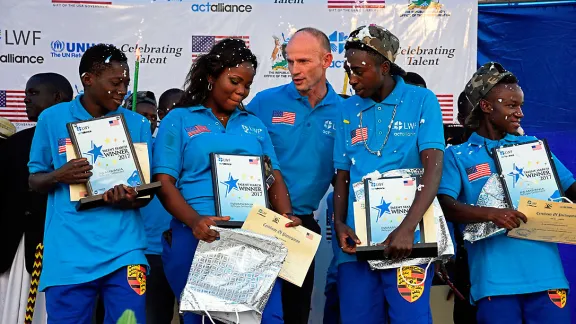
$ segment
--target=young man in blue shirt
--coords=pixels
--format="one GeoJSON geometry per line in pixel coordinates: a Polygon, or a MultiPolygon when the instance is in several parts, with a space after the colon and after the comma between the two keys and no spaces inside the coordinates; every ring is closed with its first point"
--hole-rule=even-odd
{"type": "MultiPolygon", "coordinates": [[[[293,81],[285,85],[263,91],[257,94],[246,108],[261,119],[269,131],[291,199],[294,214],[302,220],[302,225],[320,234],[320,227],[314,219],[313,214],[329,187],[334,175],[332,160],[334,143],[335,123],[339,115],[337,107],[342,100],[327,81],[326,72],[332,61],[330,42],[327,36],[319,30],[312,28],[303,28],[296,32],[289,41],[286,47],[288,66],[293,81]]],[[[314,278],[315,263],[313,261],[301,288],[287,282],[284,283],[282,292],[285,322],[292,324],[307,324],[309,315],[314,278]]]]}
{"type": "Polygon", "coordinates": [[[401,76],[405,73],[394,61],[400,45],[398,39],[386,29],[375,25],[361,27],[351,33],[346,43],[346,70],[349,76],[349,82],[357,94],[343,102],[335,143],[334,162],[337,173],[334,194],[334,222],[341,250],[338,261],[338,284],[342,323],[378,324],[383,323],[431,323],[432,319],[429,305],[430,287],[433,275],[433,266],[425,273],[425,265],[403,267],[404,273],[409,270],[409,276],[404,276],[411,284],[422,283],[415,287],[405,282],[400,275],[399,269],[371,270],[367,262],[358,262],[355,256],[356,247],[360,242],[354,231],[353,203],[356,199],[352,186],[374,171],[382,173],[396,169],[424,168],[421,190],[417,191],[414,201],[401,225],[389,235],[383,243],[388,246],[385,252],[392,259],[400,260],[410,255],[414,240],[414,233],[425,212],[433,202],[440,180],[444,145],[441,111],[435,95],[428,89],[406,84],[401,76]]]}
{"type": "MultiPolygon", "coordinates": [[[[517,210],[475,206],[482,189],[491,174],[498,172],[492,154],[492,149],[503,145],[516,144],[536,140],[533,136],[516,136],[523,114],[524,93],[518,84],[517,78],[497,63],[487,63],[476,72],[465,88],[466,95],[473,108],[466,125],[475,131],[465,143],[447,148],[441,184],[438,192],[440,202],[448,220],[462,224],[492,221],[498,226],[510,230],[529,220],[517,210]],[[472,170],[481,165],[489,167],[490,172],[483,176],[470,177],[472,170]]],[[[505,235],[499,235],[470,244],[466,242],[471,282],[471,301],[478,306],[477,320],[479,324],[552,323],[570,323],[569,308],[565,306],[568,286],[558,252],[557,244],[511,238],[505,235]]],[[[574,177],[559,160],[553,157],[560,182],[568,198],[576,200],[576,187],[574,177]]]]}
{"type": "Polygon", "coordinates": [[[39,289],[46,292],[46,304],[49,323],[89,323],[98,293],[103,296],[106,311],[105,323],[115,323],[126,309],[133,310],[138,321],[145,321],[145,301],[147,262],[144,253],[146,242],[143,223],[138,209],[146,204],[149,200],[137,199],[134,188],[118,185],[104,193],[104,201],[109,205],[78,212],[75,208],[76,202],[70,201],[70,184],[86,183],[91,175],[92,165],[83,157],[66,162],[65,146],[69,139],[66,123],[116,114],[123,114],[133,143],[144,142],[151,146],[150,124],[144,117],[120,107],[130,81],[126,55],[112,45],[98,44],[87,50],[81,58],[79,73],[85,92],[70,102],[58,104],[42,112],[38,121],[33,141],[28,165],[30,173],[29,184],[33,190],[49,193],[45,227],[43,268],[39,289]]]}

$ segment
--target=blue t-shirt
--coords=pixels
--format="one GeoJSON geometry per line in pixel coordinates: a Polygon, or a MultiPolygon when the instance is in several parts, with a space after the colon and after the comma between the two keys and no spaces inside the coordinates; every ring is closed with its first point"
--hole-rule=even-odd
{"type": "MultiPolygon", "coordinates": [[[[214,196],[210,158],[210,153],[262,155],[267,155],[271,158],[273,169],[280,170],[269,135],[266,128],[258,118],[247,112],[236,109],[230,117],[225,128],[208,107],[200,106],[194,107],[173,109],[162,121],[154,144],[152,174],[166,174],[174,177],[177,181],[176,185],[185,200],[193,208],[202,216],[215,216],[214,196]]],[[[174,220],[173,225],[181,222],[174,220]]]]}
{"type": "MultiPolygon", "coordinates": [[[[147,264],[144,252],[146,245],[144,228],[139,209],[122,210],[106,206],[77,212],[75,208],[76,202],[71,202],[69,185],[60,183],[49,192],[45,225],[43,266],[40,283],[40,291],[52,286],[78,284],[92,281],[115,271],[124,266],[135,264],[147,264]]],[[[28,165],[30,173],[48,173],[60,168],[66,163],[65,144],[69,136],[66,123],[87,120],[93,118],[80,103],[80,95],[70,102],[61,103],[43,111],[39,117],[33,141],[28,165]]],[[[131,138],[134,143],[145,142],[151,147],[150,125],[147,119],[138,114],[120,107],[107,115],[120,113],[124,115],[131,138]]]]}
{"type": "MultiPolygon", "coordinates": [[[[354,221],[353,204],[355,197],[352,185],[357,182],[361,181],[364,176],[376,170],[382,173],[393,170],[409,168],[423,168],[419,153],[427,149],[435,149],[444,151],[445,145],[441,111],[437,98],[430,90],[406,84],[401,77],[394,77],[396,85],[393,91],[381,102],[375,102],[369,98],[364,99],[356,95],[344,101],[340,110],[342,115],[338,123],[334,153],[334,164],[336,169],[350,171],[349,198],[347,218],[345,223],[354,230],[354,221]],[[366,147],[375,152],[381,148],[381,156],[370,153],[366,147]],[[390,132],[387,143],[383,145],[388,132],[390,132]],[[392,115],[396,106],[396,113],[392,122],[392,115]]],[[[357,257],[339,251],[339,263],[355,261],[357,257]]]]}
{"type": "Polygon", "coordinates": [[[309,104],[308,97],[301,96],[293,83],[262,91],[257,94],[246,108],[260,118],[269,131],[279,162],[282,167],[282,174],[290,194],[294,215],[310,215],[318,208],[319,204],[329,187],[334,174],[332,159],[334,145],[335,123],[339,117],[338,106],[342,99],[327,82],[328,93],[313,109],[309,104]]]}
{"type": "MultiPolygon", "coordinates": [[[[505,235],[500,235],[473,243],[465,242],[468,253],[471,284],[471,300],[474,302],[489,296],[524,294],[543,291],[550,289],[563,289],[568,287],[556,244],[511,238],[505,235]]],[[[493,158],[488,154],[494,147],[537,140],[535,137],[507,135],[501,141],[489,140],[474,132],[466,143],[450,147],[446,151],[441,182],[438,193],[447,195],[463,203],[470,204],[476,204],[481,191],[488,179],[489,175],[469,181],[466,169],[483,164],[489,164],[491,173],[498,173],[493,158]]],[[[565,190],[575,182],[574,177],[559,160],[553,157],[556,168],[562,186],[565,190]]]]}

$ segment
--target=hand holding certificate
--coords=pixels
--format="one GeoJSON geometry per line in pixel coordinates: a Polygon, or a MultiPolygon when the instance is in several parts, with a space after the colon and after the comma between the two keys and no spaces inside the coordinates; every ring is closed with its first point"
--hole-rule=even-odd
{"type": "Polygon", "coordinates": [[[576,204],[547,201],[525,197],[521,197],[519,202],[518,211],[522,212],[528,219],[528,223],[523,223],[517,228],[509,231],[508,236],[516,238],[539,241],[572,244],[576,244],[576,204]]]}
{"type": "Polygon", "coordinates": [[[72,164],[81,163],[76,161],[87,161],[91,168],[91,172],[86,171],[88,178],[86,185],[86,197],[81,199],[77,206],[78,210],[96,207],[106,204],[121,204],[120,207],[130,205],[137,197],[148,195],[160,186],[160,183],[145,184],[143,173],[122,114],[120,114],[78,122],[68,123],[67,126],[76,157],[81,157],[82,159],[73,160],[72,164]]]}
{"type": "Polygon", "coordinates": [[[259,205],[254,205],[243,224],[242,229],[248,230],[259,234],[276,237],[282,241],[288,250],[288,254],[285,260],[279,275],[282,278],[300,287],[302,286],[305,277],[320,244],[321,236],[309,230],[302,226],[292,227],[286,227],[287,223],[291,222],[289,219],[259,205]]]}

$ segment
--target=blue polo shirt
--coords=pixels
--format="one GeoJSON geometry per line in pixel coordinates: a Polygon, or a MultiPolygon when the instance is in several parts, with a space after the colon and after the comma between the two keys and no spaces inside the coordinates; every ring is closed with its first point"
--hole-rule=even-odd
{"type": "MultiPolygon", "coordinates": [[[[92,281],[111,273],[126,265],[139,264],[147,264],[144,252],[146,245],[144,227],[139,210],[122,210],[106,206],[77,212],[75,208],[76,202],[71,202],[69,185],[60,183],[49,192],[45,225],[43,267],[40,282],[40,290],[52,286],[78,284],[92,281]]],[[[69,135],[66,124],[93,118],[80,103],[81,94],[71,102],[61,103],[43,111],[39,117],[33,141],[28,165],[30,174],[39,173],[48,173],[60,168],[66,163],[65,142],[69,135]]],[[[150,125],[147,119],[138,114],[120,107],[107,115],[120,113],[124,115],[131,138],[134,143],[145,142],[151,147],[150,125]]]]}
{"type": "Polygon", "coordinates": [[[265,90],[257,94],[246,108],[259,117],[268,129],[282,169],[282,174],[290,194],[294,215],[310,215],[318,208],[319,204],[329,187],[334,174],[332,159],[335,131],[335,123],[339,116],[338,106],[343,100],[327,82],[328,93],[313,109],[309,104],[308,97],[301,96],[292,82],[275,88],[265,90]]]}
{"type": "MultiPolygon", "coordinates": [[[[474,302],[489,296],[524,294],[543,291],[550,289],[559,289],[568,288],[568,283],[565,277],[561,261],[556,244],[511,238],[505,235],[500,235],[473,243],[465,242],[468,253],[471,284],[471,300],[474,302]]],[[[473,133],[467,142],[447,149],[445,154],[442,178],[438,193],[447,195],[463,203],[470,204],[476,204],[481,191],[490,176],[486,176],[470,181],[467,174],[466,169],[483,164],[488,164],[492,173],[498,173],[494,160],[487,152],[498,146],[520,143],[536,140],[536,137],[507,135],[500,141],[490,140],[473,133]]],[[[575,182],[574,177],[558,159],[553,157],[556,168],[562,186],[565,190],[575,182]]]]}
{"type": "MultiPolygon", "coordinates": [[[[357,182],[361,181],[364,176],[376,170],[381,173],[393,170],[409,168],[423,168],[419,154],[426,149],[435,149],[444,151],[445,144],[441,111],[437,98],[430,90],[406,84],[401,77],[394,77],[396,85],[392,92],[381,102],[376,102],[369,98],[364,99],[356,95],[344,101],[340,110],[342,115],[338,123],[334,153],[334,165],[336,169],[350,171],[349,197],[348,212],[346,220],[347,225],[354,229],[354,221],[353,204],[355,197],[352,185],[357,182]],[[381,156],[370,153],[365,146],[377,152],[382,146],[381,156]],[[391,126],[389,127],[395,107],[396,113],[391,126]],[[383,146],[387,132],[390,132],[387,143],[383,146]]],[[[357,257],[339,251],[339,263],[355,261],[357,257]]]]}
{"type": "Polygon", "coordinates": [[[144,254],[154,254],[158,255],[162,254],[162,242],[161,244],[162,233],[168,229],[172,217],[163,206],[156,195],[151,202],[146,206],[140,209],[144,223],[148,246],[144,254]]]}
{"type": "MultiPolygon", "coordinates": [[[[267,129],[259,119],[250,113],[236,109],[230,117],[225,128],[208,107],[201,106],[173,109],[162,121],[154,144],[152,174],[166,174],[174,177],[177,181],[176,185],[185,200],[193,208],[202,216],[215,216],[214,196],[210,158],[210,153],[261,155],[267,155],[271,158],[273,168],[279,171],[279,165],[267,129]]],[[[180,222],[174,219],[172,225],[180,222]]]]}

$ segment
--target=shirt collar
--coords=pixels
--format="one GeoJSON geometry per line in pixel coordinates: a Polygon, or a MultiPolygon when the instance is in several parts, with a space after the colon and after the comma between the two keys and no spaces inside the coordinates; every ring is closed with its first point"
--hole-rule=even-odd
{"type": "Polygon", "coordinates": [[[510,134],[507,134],[503,139],[499,140],[494,140],[488,139],[479,135],[478,133],[474,132],[470,137],[468,141],[471,145],[481,146],[485,144],[489,146],[495,146],[501,144],[499,143],[508,142],[518,142],[518,136],[510,134]]]}
{"type": "MultiPolygon", "coordinates": [[[[318,103],[316,107],[327,105],[336,104],[340,101],[340,97],[335,91],[328,81],[326,81],[327,92],[324,98],[318,103]]],[[[307,100],[307,97],[300,94],[296,88],[296,87],[293,81],[287,85],[287,92],[289,96],[293,99],[300,100],[307,100]]]]}
{"type": "Polygon", "coordinates": [[[370,98],[359,98],[359,107],[362,111],[368,109],[377,104],[393,105],[394,106],[399,105],[404,94],[406,90],[406,84],[401,76],[393,76],[394,80],[395,80],[396,84],[392,92],[381,102],[376,102],[370,98]]]}
{"type": "MultiPolygon", "coordinates": [[[[196,106],[188,107],[187,109],[192,112],[197,111],[205,111],[210,110],[210,109],[202,105],[198,105],[196,106]]],[[[248,115],[249,114],[248,111],[244,110],[240,110],[239,108],[236,108],[232,114],[231,113],[230,119],[240,114],[248,115]]]]}
{"type": "MultiPolygon", "coordinates": [[[[81,102],[81,97],[84,95],[82,94],[78,95],[77,95],[75,99],[71,102],[70,111],[71,113],[76,119],[81,120],[87,120],[95,118],[84,108],[81,102]]],[[[110,111],[103,116],[106,116],[116,114],[123,113],[122,109],[125,109],[120,106],[119,106],[117,110],[113,111],[110,111]]]]}

